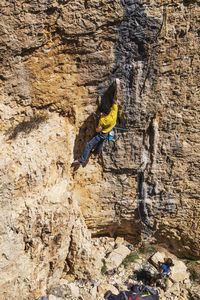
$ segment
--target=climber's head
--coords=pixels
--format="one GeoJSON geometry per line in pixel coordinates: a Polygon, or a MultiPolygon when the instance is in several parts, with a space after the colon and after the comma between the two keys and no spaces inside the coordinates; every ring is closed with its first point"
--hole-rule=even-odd
{"type": "Polygon", "coordinates": [[[170,267],[170,266],[174,266],[173,262],[171,258],[167,258],[165,264],[170,267]]]}
{"type": "Polygon", "coordinates": [[[100,108],[99,106],[99,111],[107,115],[110,113],[110,106],[109,106],[105,103],[101,103],[100,108]]]}

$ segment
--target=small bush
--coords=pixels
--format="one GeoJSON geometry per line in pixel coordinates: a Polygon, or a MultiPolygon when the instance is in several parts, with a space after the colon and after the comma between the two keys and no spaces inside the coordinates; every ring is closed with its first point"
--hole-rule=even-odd
{"type": "Polygon", "coordinates": [[[128,254],[122,262],[122,265],[126,268],[127,268],[129,264],[135,262],[138,258],[139,260],[139,256],[138,251],[135,251],[131,252],[129,255],[128,254]]]}
{"type": "Polygon", "coordinates": [[[196,266],[200,266],[200,263],[198,261],[190,259],[187,259],[184,261],[186,265],[190,263],[193,264],[198,265],[196,266]]]}
{"type": "Polygon", "coordinates": [[[105,259],[100,260],[102,261],[103,265],[101,269],[101,273],[104,274],[106,273],[107,269],[107,268],[106,264],[105,259]]]}

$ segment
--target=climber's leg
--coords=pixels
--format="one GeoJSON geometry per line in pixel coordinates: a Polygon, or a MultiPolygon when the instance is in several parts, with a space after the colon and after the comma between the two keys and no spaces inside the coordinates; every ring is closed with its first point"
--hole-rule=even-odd
{"type": "Polygon", "coordinates": [[[101,138],[94,152],[96,154],[100,154],[102,151],[104,140],[108,138],[108,133],[102,133],[102,131],[99,135],[101,138]]]}
{"type": "Polygon", "coordinates": [[[79,160],[80,163],[84,163],[87,159],[93,147],[101,140],[98,133],[97,135],[96,135],[96,136],[92,138],[89,142],[86,143],[84,150],[79,160]]]}
{"type": "Polygon", "coordinates": [[[96,154],[100,154],[102,151],[104,140],[101,140],[98,144],[94,152],[96,154]]]}

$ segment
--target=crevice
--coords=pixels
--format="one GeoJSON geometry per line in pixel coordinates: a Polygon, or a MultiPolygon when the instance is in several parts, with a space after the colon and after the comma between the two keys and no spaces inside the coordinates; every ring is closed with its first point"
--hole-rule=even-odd
{"type": "Polygon", "coordinates": [[[52,102],[44,105],[37,106],[35,105],[31,105],[32,108],[37,108],[35,109],[41,110],[46,109],[50,107],[57,102],[52,102]]]}
{"type": "Polygon", "coordinates": [[[44,11],[47,15],[51,15],[55,13],[53,12],[55,12],[59,9],[56,7],[51,7],[49,8],[44,11]]]}
{"type": "Polygon", "coordinates": [[[183,0],[183,4],[184,6],[188,6],[192,4],[198,3],[200,3],[196,1],[198,0],[183,0]]]}
{"type": "Polygon", "coordinates": [[[97,80],[93,80],[82,84],[77,84],[78,87],[85,86],[83,87],[92,86],[97,86],[103,81],[101,80],[102,81],[97,80]]]}
{"type": "Polygon", "coordinates": [[[54,264],[51,260],[49,263],[49,270],[48,277],[51,277],[53,273],[54,269],[54,264]]]}
{"type": "Polygon", "coordinates": [[[53,239],[53,240],[56,245],[61,246],[62,235],[60,233],[56,235],[53,239]]]}
{"type": "Polygon", "coordinates": [[[70,253],[72,256],[73,248],[73,228],[75,227],[72,227],[72,229],[70,237],[70,241],[68,250],[68,254],[65,260],[65,263],[63,271],[64,272],[68,274],[73,274],[74,270],[73,264],[72,263],[69,257],[70,253]]]}
{"type": "Polygon", "coordinates": [[[86,9],[90,8],[88,6],[88,0],[84,0],[84,5],[85,9],[86,9]]]}
{"type": "Polygon", "coordinates": [[[100,29],[104,29],[105,27],[109,27],[117,25],[121,23],[121,20],[114,20],[116,21],[111,21],[103,24],[97,27],[96,28],[96,29],[91,31],[80,33],[66,33],[66,31],[58,27],[57,28],[56,30],[62,35],[66,37],[74,37],[72,38],[84,37],[89,36],[87,37],[94,35],[96,35],[98,30],[100,29]]]}
{"type": "Polygon", "coordinates": [[[6,78],[2,75],[0,75],[0,80],[5,81],[8,79],[6,78]]]}
{"type": "Polygon", "coordinates": [[[25,237],[24,238],[24,245],[25,243],[24,247],[24,251],[27,252],[28,252],[29,249],[33,247],[33,243],[32,239],[31,239],[27,236],[25,237]]]}
{"type": "Polygon", "coordinates": [[[124,168],[116,169],[112,168],[108,168],[104,170],[104,173],[112,173],[114,175],[121,175],[125,174],[130,175],[136,175],[136,170],[131,168],[124,168]]]}
{"type": "Polygon", "coordinates": [[[21,52],[18,52],[14,55],[17,56],[22,56],[22,57],[33,54],[34,52],[43,47],[46,43],[41,44],[40,46],[27,48],[23,48],[22,47],[21,52]]]}
{"type": "Polygon", "coordinates": [[[155,118],[152,118],[149,126],[147,130],[147,133],[149,137],[149,151],[150,155],[151,165],[153,164],[154,156],[154,151],[155,145],[154,147],[155,141],[155,130],[153,125],[154,119],[155,118]]]}
{"type": "Polygon", "coordinates": [[[72,2],[72,0],[58,0],[59,5],[60,4],[65,4],[63,5],[70,3],[68,2],[72,2]]]}
{"type": "Polygon", "coordinates": [[[61,176],[63,177],[65,170],[65,164],[63,162],[59,161],[57,161],[56,164],[58,170],[61,170],[61,176]]]}

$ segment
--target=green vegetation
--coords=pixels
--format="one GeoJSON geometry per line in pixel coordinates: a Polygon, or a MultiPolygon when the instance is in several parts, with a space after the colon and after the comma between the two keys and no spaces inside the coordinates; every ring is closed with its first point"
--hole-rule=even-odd
{"type": "Polygon", "coordinates": [[[200,266],[200,262],[197,261],[192,259],[186,258],[178,258],[179,261],[183,261],[186,265],[191,264],[198,266],[200,266]]]}
{"type": "Polygon", "coordinates": [[[65,294],[64,295],[65,299],[66,298],[70,297],[70,295],[71,294],[67,293],[65,294]]]}
{"type": "Polygon", "coordinates": [[[184,259],[184,262],[186,265],[190,263],[193,264],[200,266],[200,263],[198,261],[190,259],[184,259]]]}
{"type": "Polygon", "coordinates": [[[128,255],[126,256],[124,260],[123,260],[121,264],[126,268],[127,268],[129,264],[135,262],[138,258],[139,260],[139,253],[138,251],[134,251],[132,252],[128,255]]]}
{"type": "Polygon", "coordinates": [[[103,265],[101,269],[101,273],[104,274],[106,273],[107,269],[107,268],[106,264],[105,259],[100,260],[102,261],[103,265]]]}

